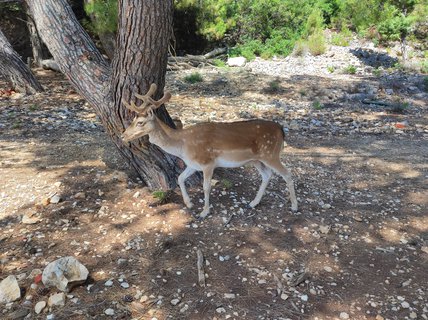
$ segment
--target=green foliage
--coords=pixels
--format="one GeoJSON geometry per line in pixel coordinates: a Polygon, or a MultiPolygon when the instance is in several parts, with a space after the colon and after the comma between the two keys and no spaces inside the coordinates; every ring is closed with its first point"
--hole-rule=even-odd
{"type": "Polygon", "coordinates": [[[345,68],[344,68],[343,72],[347,74],[355,74],[357,70],[357,69],[354,65],[350,65],[348,66],[345,68]]]}
{"type": "Polygon", "coordinates": [[[327,69],[329,73],[334,73],[335,69],[333,66],[327,66],[327,69]]]}
{"type": "Polygon", "coordinates": [[[184,77],[184,80],[189,83],[193,84],[198,82],[202,82],[203,80],[203,79],[202,75],[198,72],[194,72],[184,77]]]}
{"type": "Polygon", "coordinates": [[[308,37],[307,45],[310,53],[315,56],[318,55],[325,53],[326,49],[326,47],[325,38],[322,32],[318,32],[313,34],[308,37]]]}
{"type": "Polygon", "coordinates": [[[320,9],[316,8],[315,8],[309,16],[307,20],[304,33],[305,33],[306,37],[319,33],[324,27],[324,21],[322,13],[320,9]]]}
{"type": "Polygon", "coordinates": [[[219,59],[214,59],[212,62],[214,66],[218,67],[219,68],[226,68],[227,66],[225,62],[223,60],[219,59]]]}
{"type": "MultiPolygon", "coordinates": [[[[421,64],[420,68],[422,73],[427,74],[428,74],[428,59],[424,59],[421,63],[421,64]]],[[[427,85],[426,87],[428,87],[428,81],[426,81],[428,78],[426,77],[425,76],[425,81],[427,85]]]]}
{"type": "Polygon", "coordinates": [[[95,19],[91,19],[91,22],[86,22],[84,26],[88,27],[97,33],[106,33],[108,32],[113,33],[116,31],[117,27],[118,9],[117,0],[94,0],[89,2],[85,2],[85,10],[88,15],[93,17],[95,19]]]}
{"type": "Polygon", "coordinates": [[[344,47],[349,46],[350,41],[352,37],[352,34],[349,29],[345,27],[345,28],[341,29],[343,30],[339,33],[337,33],[332,36],[331,42],[333,45],[340,46],[344,47]]]}
{"type": "Polygon", "coordinates": [[[393,17],[382,22],[378,26],[378,30],[383,39],[387,41],[396,41],[400,40],[408,35],[410,31],[411,25],[411,19],[401,14],[393,17]]]}
{"type": "Polygon", "coordinates": [[[263,89],[263,92],[266,93],[272,94],[277,93],[281,91],[281,87],[280,80],[276,79],[278,80],[273,80],[269,82],[267,87],[263,89]]]}
{"type": "Polygon", "coordinates": [[[229,180],[227,179],[223,179],[222,178],[221,183],[224,189],[229,189],[233,187],[233,183],[229,180]]]}
{"type": "Polygon", "coordinates": [[[381,74],[381,70],[377,68],[373,70],[373,75],[377,77],[379,77],[381,74]]]}
{"type": "Polygon", "coordinates": [[[319,110],[323,109],[323,106],[320,101],[317,100],[313,102],[312,106],[315,110],[319,110]]]}
{"type": "Polygon", "coordinates": [[[357,31],[360,35],[371,36],[374,40],[385,39],[401,39],[408,34],[416,21],[426,21],[427,12],[426,0],[274,0],[174,0],[176,10],[194,12],[197,33],[210,41],[226,42],[234,48],[229,52],[231,56],[241,55],[251,60],[258,56],[265,58],[270,58],[274,56],[286,56],[294,50],[293,54],[300,55],[309,50],[314,54],[322,54],[325,49],[325,41],[322,31],[327,27],[338,29],[342,31],[332,37],[332,44],[348,47],[351,36],[350,30],[357,31]]]}
{"type": "Polygon", "coordinates": [[[307,44],[306,41],[302,40],[297,40],[299,41],[296,41],[293,51],[293,55],[296,56],[303,56],[308,50],[307,44]]]}

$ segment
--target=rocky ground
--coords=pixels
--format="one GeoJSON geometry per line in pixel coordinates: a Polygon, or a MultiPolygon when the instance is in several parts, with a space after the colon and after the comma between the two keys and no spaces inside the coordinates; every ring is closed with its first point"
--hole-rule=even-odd
{"type": "MultiPolygon", "coordinates": [[[[191,189],[190,195],[198,205],[194,211],[185,209],[178,189],[161,201],[139,182],[128,177],[126,165],[109,141],[92,110],[71,88],[63,77],[50,71],[35,70],[46,90],[44,94],[25,96],[3,90],[0,97],[0,280],[6,279],[14,301],[1,303],[1,318],[14,319],[300,319],[428,319],[427,275],[428,243],[427,189],[428,165],[427,77],[417,73],[408,73],[391,69],[392,56],[378,49],[354,45],[346,48],[333,47],[321,57],[294,57],[272,61],[254,60],[242,68],[206,68],[167,73],[167,87],[174,95],[167,109],[186,126],[203,121],[227,121],[263,118],[278,121],[288,130],[283,162],[292,169],[299,201],[299,212],[291,212],[284,181],[277,177],[272,180],[262,201],[256,209],[248,209],[247,205],[255,195],[260,181],[256,171],[249,167],[232,170],[217,169],[213,182],[211,215],[202,222],[193,218],[201,208],[202,194],[200,186],[191,189]],[[40,274],[49,263],[68,256],[75,258],[89,270],[89,279],[63,294],[61,290],[43,285],[40,274]],[[206,287],[198,285],[197,250],[203,254],[206,287]],[[203,82],[190,84],[184,80],[187,74],[200,72],[203,82]],[[355,74],[344,73],[350,64],[355,67],[355,74]]],[[[0,283],[0,301],[5,290],[0,283]]]]}

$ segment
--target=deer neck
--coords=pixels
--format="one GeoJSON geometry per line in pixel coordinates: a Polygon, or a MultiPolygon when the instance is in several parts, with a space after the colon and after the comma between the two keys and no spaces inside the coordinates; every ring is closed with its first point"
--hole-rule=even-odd
{"type": "Polygon", "coordinates": [[[182,152],[182,147],[183,143],[181,138],[179,134],[178,134],[180,130],[171,128],[164,123],[156,117],[155,120],[155,129],[149,135],[149,142],[158,146],[165,151],[173,155],[180,157],[182,152]]]}

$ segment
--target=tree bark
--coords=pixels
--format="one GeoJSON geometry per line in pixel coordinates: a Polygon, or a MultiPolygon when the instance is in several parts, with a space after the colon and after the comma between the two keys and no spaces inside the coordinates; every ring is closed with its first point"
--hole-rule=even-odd
{"type": "MultiPolygon", "coordinates": [[[[143,138],[127,145],[119,137],[134,115],[121,105],[122,98],[128,101],[133,99],[133,93],[147,91],[151,83],[157,83],[159,90],[156,95],[161,96],[164,85],[167,61],[167,44],[171,34],[172,0],[119,0],[119,25],[116,54],[111,67],[96,48],[94,43],[78,22],[66,0],[26,0],[35,20],[40,34],[62,71],[80,93],[93,107],[110,137],[126,160],[148,186],[153,189],[167,189],[175,187],[179,170],[177,158],[167,154],[143,138]]],[[[174,125],[164,107],[158,115],[168,124],[174,125]]]]}
{"type": "Polygon", "coordinates": [[[34,20],[30,14],[30,13],[27,6],[25,6],[25,10],[27,15],[27,24],[29,32],[30,39],[33,57],[34,64],[38,66],[38,67],[42,67],[43,53],[42,44],[35,24],[34,20]]]}
{"type": "Polygon", "coordinates": [[[43,88],[34,76],[31,71],[27,66],[22,60],[18,54],[13,48],[5,36],[0,29],[0,74],[11,82],[12,86],[18,91],[26,93],[32,93],[39,92],[43,91],[43,88]]]}

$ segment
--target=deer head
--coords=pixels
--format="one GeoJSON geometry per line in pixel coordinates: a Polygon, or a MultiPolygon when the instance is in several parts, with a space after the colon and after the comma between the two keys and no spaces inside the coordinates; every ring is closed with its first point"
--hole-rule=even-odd
{"type": "Polygon", "coordinates": [[[123,141],[128,142],[132,140],[136,139],[148,134],[154,130],[155,122],[154,124],[155,118],[154,110],[158,108],[166,102],[170,100],[171,96],[170,92],[165,92],[163,97],[158,100],[154,100],[151,96],[156,92],[157,88],[156,84],[152,83],[149,90],[145,95],[135,94],[135,97],[143,101],[143,103],[138,107],[132,100],[129,105],[126,101],[122,100],[122,102],[126,107],[132,111],[138,114],[137,115],[132,122],[126,129],[123,133],[121,137],[123,141]]]}

